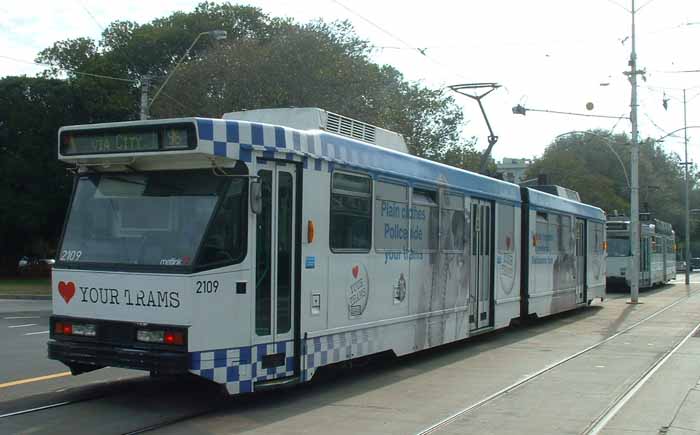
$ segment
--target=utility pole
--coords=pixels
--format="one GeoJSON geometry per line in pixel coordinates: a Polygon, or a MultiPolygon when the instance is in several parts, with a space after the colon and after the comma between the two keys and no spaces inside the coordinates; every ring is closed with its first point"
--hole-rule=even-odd
{"type": "Polygon", "coordinates": [[[685,245],[685,257],[686,261],[685,276],[685,284],[689,286],[690,280],[689,281],[690,260],[690,230],[689,217],[690,213],[689,200],[689,185],[688,168],[689,164],[688,157],[687,117],[686,102],[686,89],[683,89],[684,126],[685,159],[684,163],[685,169],[685,245]]]}
{"type": "Polygon", "coordinates": [[[147,120],[149,116],[148,112],[149,104],[148,93],[150,86],[150,75],[144,75],[141,79],[141,94],[140,117],[141,120],[147,120]]]}
{"type": "Polygon", "coordinates": [[[637,121],[637,76],[640,72],[637,69],[636,61],[635,6],[635,0],[632,0],[631,52],[629,64],[630,68],[629,76],[632,88],[631,93],[631,112],[630,117],[632,129],[631,146],[631,180],[630,199],[631,211],[630,216],[632,260],[630,267],[631,271],[630,294],[630,304],[637,304],[639,295],[640,241],[639,200],[639,176],[638,172],[639,160],[638,126],[637,121]]]}

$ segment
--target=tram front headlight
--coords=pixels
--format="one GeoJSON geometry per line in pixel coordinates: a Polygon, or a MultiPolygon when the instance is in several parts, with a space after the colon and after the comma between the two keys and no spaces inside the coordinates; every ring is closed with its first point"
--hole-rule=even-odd
{"type": "Polygon", "coordinates": [[[137,340],[139,341],[151,343],[163,343],[164,339],[164,330],[145,330],[139,329],[141,330],[137,330],[137,340]]]}
{"type": "Polygon", "coordinates": [[[166,330],[140,329],[137,332],[137,341],[152,343],[157,343],[171,345],[184,345],[184,334],[182,331],[166,330]]]}
{"type": "Polygon", "coordinates": [[[60,335],[70,335],[79,336],[96,337],[96,324],[77,323],[64,321],[62,322],[56,322],[54,326],[54,333],[60,335]]]}

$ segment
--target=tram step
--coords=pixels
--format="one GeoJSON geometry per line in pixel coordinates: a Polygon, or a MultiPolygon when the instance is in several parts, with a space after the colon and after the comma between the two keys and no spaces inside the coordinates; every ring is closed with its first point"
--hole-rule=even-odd
{"type": "Polygon", "coordinates": [[[255,383],[255,391],[262,391],[283,388],[290,387],[296,385],[300,383],[300,376],[292,376],[288,377],[270,380],[262,381],[255,383]]]}

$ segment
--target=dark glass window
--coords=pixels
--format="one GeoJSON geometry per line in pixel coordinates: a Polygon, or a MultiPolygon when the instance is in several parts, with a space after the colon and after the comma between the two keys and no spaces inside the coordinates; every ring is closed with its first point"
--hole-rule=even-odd
{"type": "Polygon", "coordinates": [[[201,267],[207,267],[219,264],[237,263],[242,261],[245,257],[247,249],[248,195],[248,178],[231,178],[230,183],[215,215],[203,240],[197,263],[201,267]]]}
{"type": "Polygon", "coordinates": [[[371,246],[371,210],[372,182],[370,178],[366,176],[342,173],[334,173],[332,179],[330,213],[330,247],[334,251],[368,252],[371,246]]]}
{"type": "MultiPolygon", "coordinates": [[[[164,267],[176,271],[197,266],[239,262],[246,256],[247,212],[247,178],[216,177],[210,170],[184,170],[129,173],[79,175],[58,261],[113,267],[164,267]]],[[[246,168],[242,165],[233,171],[244,176],[246,168]]]]}

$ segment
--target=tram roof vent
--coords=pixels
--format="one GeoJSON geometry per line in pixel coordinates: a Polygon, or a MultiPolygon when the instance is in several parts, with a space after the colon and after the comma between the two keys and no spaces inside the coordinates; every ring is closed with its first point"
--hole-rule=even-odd
{"type": "Polygon", "coordinates": [[[362,141],[375,145],[401,152],[408,153],[405,141],[401,134],[378,127],[341,115],[318,108],[275,108],[271,109],[260,109],[225,113],[222,118],[279,125],[304,130],[321,130],[362,141]]]}
{"type": "Polygon", "coordinates": [[[581,202],[580,197],[578,192],[561,186],[555,185],[535,185],[529,187],[538,190],[557,196],[566,198],[574,201],[581,202]]]}

